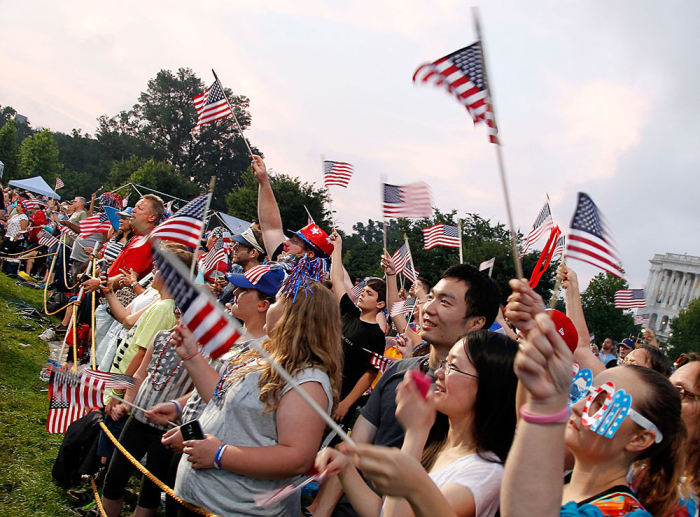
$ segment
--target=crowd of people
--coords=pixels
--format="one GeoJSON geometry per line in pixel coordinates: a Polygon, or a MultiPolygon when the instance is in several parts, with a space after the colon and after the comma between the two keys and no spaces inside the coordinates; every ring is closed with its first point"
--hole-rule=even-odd
{"type": "MultiPolygon", "coordinates": [[[[31,194],[4,190],[2,271],[17,276],[17,257],[23,273],[46,283],[67,301],[82,293],[81,304],[68,306],[59,325],[47,332],[47,340],[78,324],[90,325],[97,344],[68,355],[67,361],[93,362],[98,370],[133,377],[133,388],[105,390],[102,413],[107,431],[100,431],[96,446],[102,507],[108,517],[120,516],[128,483],[137,468],[119,449],[125,449],[175,492],[176,498],[164,497],[159,486],[143,475],[134,516],[155,516],[165,499],[165,516],[198,515],[195,506],[218,515],[299,516],[529,516],[580,515],[684,517],[697,515],[700,462],[700,355],[686,354],[673,368],[650,329],[643,341],[605,339],[600,350],[590,339],[575,271],[563,262],[556,273],[566,297],[566,315],[553,316],[525,279],[513,279],[507,305],[501,306],[501,289],[488,275],[467,264],[451,265],[434,284],[419,276],[407,293],[400,287],[392,258],[386,251],[379,262],[384,277],[356,278],[343,267],[342,236],[311,223],[287,237],[263,159],[253,156],[252,166],[258,185],[258,220],[239,234],[217,227],[205,236],[197,249],[147,238],[168,215],[162,198],[148,193],[127,209],[116,194],[74,199],[66,203],[39,203],[31,194]],[[186,267],[196,266],[196,279],[242,327],[241,337],[227,353],[212,360],[180,318],[178,304],[153,259],[153,246],[161,246],[186,267]],[[104,233],[81,234],[80,221],[98,212],[97,203],[118,209],[119,226],[104,233]],[[310,476],[320,485],[310,504],[295,487],[310,476]],[[390,313],[388,309],[407,296],[415,298],[413,311],[390,313]],[[351,438],[330,429],[319,412],[325,411],[351,438]],[[41,231],[61,239],[48,247],[38,243],[41,231]],[[295,382],[291,385],[274,366],[281,366],[295,382]]],[[[79,510],[81,515],[101,515],[95,507],[79,510]]]]}

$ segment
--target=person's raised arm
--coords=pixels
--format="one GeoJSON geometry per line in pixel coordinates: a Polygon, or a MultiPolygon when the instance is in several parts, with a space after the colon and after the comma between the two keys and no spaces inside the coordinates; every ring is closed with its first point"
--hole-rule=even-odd
{"type": "Polygon", "coordinates": [[[568,397],[571,378],[572,354],[556,330],[555,326],[546,314],[538,314],[535,318],[535,326],[531,329],[528,339],[521,342],[520,349],[516,357],[514,368],[526,393],[526,402],[522,408],[517,433],[507,459],[501,490],[501,516],[506,517],[560,517],[563,484],[564,442],[565,427],[568,420],[568,397]]]}
{"type": "MultiPolygon", "coordinates": [[[[386,276],[386,306],[390,312],[393,304],[394,303],[399,300],[399,295],[396,274],[396,269],[392,258],[385,249],[381,261],[381,267],[386,276]]],[[[407,318],[402,314],[391,317],[399,333],[403,333],[407,325],[407,318]]]]}
{"type": "Polygon", "coordinates": [[[86,212],[89,218],[93,215],[94,206],[97,192],[94,192],[91,197],[91,201],[89,207],[86,211],[86,212]]]}
{"type": "Polygon", "coordinates": [[[200,353],[198,343],[190,331],[183,324],[175,328],[170,340],[176,347],[177,354],[181,357],[191,379],[199,394],[204,401],[208,403],[213,395],[221,375],[214,369],[200,353]]]}
{"type": "Polygon", "coordinates": [[[285,240],[280,211],[273,192],[265,164],[260,156],[253,155],[251,164],[255,177],[259,184],[258,193],[258,218],[269,258],[272,259],[271,255],[285,240]]]}
{"type": "Polygon", "coordinates": [[[334,247],[331,257],[330,277],[332,284],[332,290],[339,302],[343,296],[347,293],[345,283],[345,271],[342,262],[342,239],[335,229],[334,229],[330,237],[334,247]]]}
{"type": "Polygon", "coordinates": [[[508,302],[505,312],[505,317],[527,338],[529,332],[536,326],[534,318],[537,314],[547,312],[542,297],[532,289],[526,279],[511,279],[509,285],[514,292],[508,298],[508,302]]]}
{"type": "Polygon", "coordinates": [[[579,364],[580,369],[590,369],[594,376],[606,369],[604,364],[595,356],[590,347],[590,334],[585,319],[581,299],[578,280],[575,272],[569,268],[562,262],[557,271],[557,276],[561,283],[562,288],[565,289],[566,309],[567,315],[574,324],[578,333],[578,340],[577,347],[574,353],[574,361],[579,364]]]}

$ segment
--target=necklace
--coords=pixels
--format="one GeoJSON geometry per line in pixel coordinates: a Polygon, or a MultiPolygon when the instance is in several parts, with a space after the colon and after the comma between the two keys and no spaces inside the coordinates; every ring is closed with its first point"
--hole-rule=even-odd
{"type": "Polygon", "coordinates": [[[151,385],[155,391],[162,391],[167,385],[180,368],[183,362],[182,359],[178,361],[168,375],[162,375],[166,379],[157,384],[156,378],[164,356],[169,347],[166,340],[163,345],[162,349],[157,358],[151,378],[151,385]]]}
{"type": "Polygon", "coordinates": [[[257,361],[258,357],[254,357],[229,368],[224,372],[220,379],[211,398],[218,402],[222,400],[228,390],[234,382],[233,373],[255,361],[257,361]]]}

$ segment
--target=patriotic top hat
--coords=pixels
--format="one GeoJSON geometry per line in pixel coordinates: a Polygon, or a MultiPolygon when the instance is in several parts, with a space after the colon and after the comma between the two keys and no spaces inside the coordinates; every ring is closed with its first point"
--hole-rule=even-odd
{"type": "Polygon", "coordinates": [[[321,258],[327,258],[332,254],[334,247],[327,233],[317,225],[312,223],[293,233],[300,238],[321,258]]]}

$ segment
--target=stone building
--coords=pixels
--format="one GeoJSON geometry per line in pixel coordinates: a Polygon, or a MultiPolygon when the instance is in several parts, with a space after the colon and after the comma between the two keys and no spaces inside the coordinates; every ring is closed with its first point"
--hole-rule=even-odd
{"type": "Polygon", "coordinates": [[[678,315],[681,310],[687,307],[690,302],[700,296],[700,257],[667,253],[664,255],[656,254],[652,260],[645,292],[647,308],[638,310],[649,314],[649,326],[662,340],[666,340],[672,331],[669,324],[670,320],[678,315]]]}

